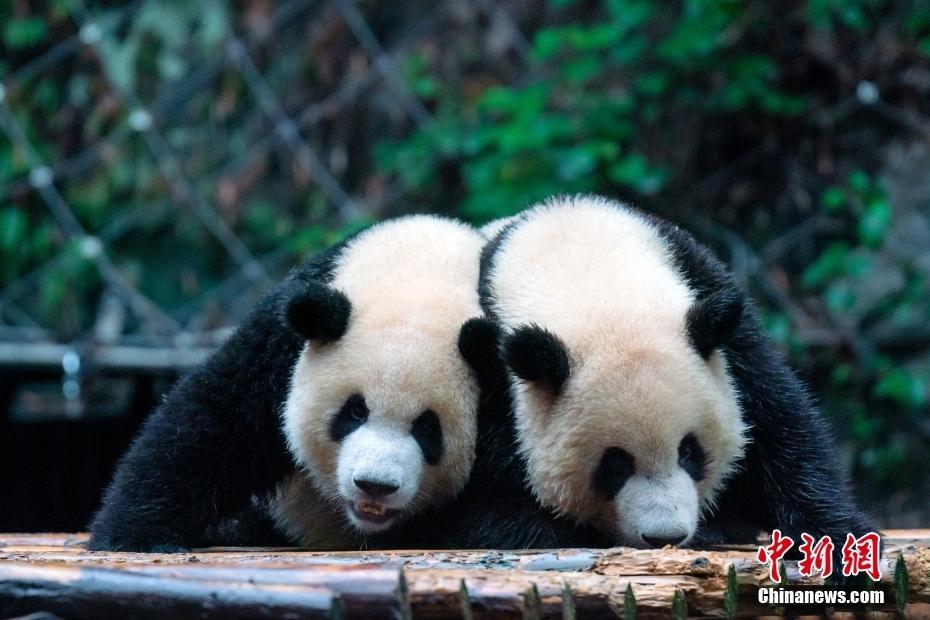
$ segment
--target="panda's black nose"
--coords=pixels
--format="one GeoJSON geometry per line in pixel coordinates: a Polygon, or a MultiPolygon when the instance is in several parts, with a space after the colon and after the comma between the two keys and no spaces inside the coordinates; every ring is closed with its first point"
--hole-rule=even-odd
{"type": "Polygon", "coordinates": [[[668,545],[675,546],[684,541],[688,534],[682,534],[680,535],[667,535],[655,536],[641,535],[644,542],[654,548],[661,548],[668,545]]]}
{"type": "Polygon", "coordinates": [[[368,495],[374,497],[384,497],[393,493],[399,489],[398,485],[362,479],[354,479],[354,484],[368,495]]]}

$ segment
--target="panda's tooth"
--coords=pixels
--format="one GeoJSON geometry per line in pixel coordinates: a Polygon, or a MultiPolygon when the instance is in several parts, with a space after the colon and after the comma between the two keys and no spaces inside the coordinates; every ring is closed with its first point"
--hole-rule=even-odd
{"type": "Polygon", "coordinates": [[[379,517],[385,514],[386,510],[381,504],[364,501],[357,502],[357,510],[363,513],[379,517]]]}

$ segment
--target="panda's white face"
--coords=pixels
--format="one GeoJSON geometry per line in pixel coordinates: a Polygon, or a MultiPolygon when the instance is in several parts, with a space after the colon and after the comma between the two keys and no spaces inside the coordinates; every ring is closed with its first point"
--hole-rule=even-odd
{"type": "Polygon", "coordinates": [[[350,331],[337,343],[325,345],[308,344],[296,367],[284,413],[285,429],[293,454],[309,474],[316,488],[351,526],[364,533],[375,533],[389,528],[405,516],[454,497],[465,484],[474,459],[478,389],[465,360],[461,357],[456,344],[457,330],[448,328],[423,328],[415,329],[406,327],[350,331]]]}
{"type": "Polygon", "coordinates": [[[722,279],[719,290],[694,290],[677,263],[673,249],[652,222],[618,203],[595,196],[557,197],[526,211],[503,230],[484,274],[485,300],[505,331],[502,353],[514,377],[515,417],[520,448],[526,459],[530,485],[543,504],[579,521],[597,524],[618,542],[639,547],[688,542],[703,511],[711,507],[716,494],[743,451],[745,428],[721,350],[741,321],[743,298],[722,279]]]}
{"type": "Polygon", "coordinates": [[[712,507],[713,498],[741,455],[745,442],[744,427],[720,352],[705,360],[681,342],[666,342],[653,337],[644,348],[613,347],[602,343],[598,349],[572,355],[570,375],[556,396],[543,387],[520,381],[515,385],[518,428],[532,486],[542,502],[564,514],[596,524],[619,543],[637,548],[686,544],[694,534],[702,510],[712,507]]]}
{"type": "MultiPolygon", "coordinates": [[[[368,421],[368,412],[363,397],[356,395],[345,406],[353,411],[347,414],[342,411],[336,416],[352,416],[344,422],[358,426],[342,439],[336,470],[339,493],[346,501],[350,520],[361,530],[376,531],[389,527],[404,508],[412,504],[419,490],[424,468],[424,454],[412,429],[401,429],[383,419],[368,421]]],[[[434,422],[433,443],[441,449],[442,435],[438,422],[434,422]]],[[[424,419],[430,415],[429,411],[420,415],[424,419]]]]}
{"type": "MultiPolygon", "coordinates": [[[[465,485],[475,457],[479,388],[476,375],[460,348],[460,335],[470,332],[462,326],[482,314],[476,289],[483,238],[470,226],[434,216],[408,216],[376,225],[350,240],[336,259],[329,283],[297,281],[286,296],[283,311],[288,324],[308,341],[295,366],[283,413],[285,435],[292,454],[311,480],[313,488],[356,532],[371,533],[385,530],[407,515],[452,499],[465,485]]],[[[300,514],[325,520],[325,515],[305,511],[285,491],[278,523],[303,541],[302,533],[317,529],[300,514]]]]}

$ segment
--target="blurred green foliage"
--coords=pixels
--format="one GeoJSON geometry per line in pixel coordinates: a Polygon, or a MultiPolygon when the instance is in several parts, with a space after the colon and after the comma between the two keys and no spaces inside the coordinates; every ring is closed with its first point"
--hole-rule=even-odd
{"type": "MultiPolygon", "coordinates": [[[[462,99],[457,92],[436,87],[437,80],[426,74],[426,63],[414,57],[408,67],[420,95],[436,97],[439,115],[435,124],[398,144],[385,145],[380,154],[381,165],[400,174],[411,187],[427,189],[439,182],[438,169],[446,159],[463,159],[462,172],[466,196],[460,209],[465,217],[478,221],[513,213],[525,205],[558,192],[582,192],[619,187],[647,196],[661,191],[673,170],[669,162],[652,160],[638,148],[646,126],[659,126],[674,114],[721,114],[731,110],[755,110],[772,115],[797,115],[807,110],[804,96],[786,93],[778,85],[779,71],[774,60],[754,51],[733,50],[724,34],[729,30],[749,27],[754,16],[745,3],[729,0],[691,0],[676,8],[677,16],[669,18],[670,5],[652,0],[606,0],[582,21],[543,28],[535,33],[529,52],[532,62],[525,84],[491,87],[472,100],[462,99]]],[[[561,1],[553,4],[567,10],[581,2],[561,1]]]]}
{"type": "MultiPolygon", "coordinates": [[[[527,39],[493,21],[493,15],[465,2],[436,30],[422,33],[393,58],[401,83],[428,108],[432,119],[420,125],[406,120],[402,93],[381,81],[359,87],[378,73],[338,14],[325,2],[275,25],[269,3],[148,1],[130,11],[112,2],[90,6],[99,37],[85,30],[78,51],[34,70],[34,63],[80,31],[66,1],[54,0],[35,6],[0,0],[0,73],[7,105],[85,230],[99,239],[127,280],[192,331],[222,325],[240,316],[262,289],[256,285],[228,288],[242,268],[204,226],[193,203],[206,204],[273,276],[366,222],[412,210],[450,213],[477,224],[513,213],[554,193],[597,192],[624,198],[692,228],[726,258],[757,299],[770,332],[815,390],[843,442],[845,459],[866,502],[886,520],[913,508],[930,516],[928,388],[930,384],[930,269],[919,231],[930,225],[930,182],[907,193],[901,166],[919,180],[930,156],[922,151],[894,164],[893,145],[925,144],[930,100],[930,0],[818,0],[779,2],[723,0],[513,0],[502,4],[527,39]],[[243,41],[284,113],[294,120],[314,110],[298,133],[357,204],[333,205],[290,149],[272,141],[277,120],[262,111],[253,86],[222,51],[233,35],[243,41]],[[362,93],[321,112],[317,108],[350,86],[362,93]],[[164,138],[170,157],[153,153],[149,124],[164,138]],[[178,191],[177,172],[189,182],[194,198],[178,191]]],[[[106,289],[84,240],[65,236],[29,182],[33,156],[0,130],[0,290],[36,272],[35,287],[14,300],[20,309],[61,340],[86,337],[106,289]]],[[[405,38],[429,11],[445,9],[431,2],[381,3],[358,2],[374,32],[388,47],[405,38]]]]}

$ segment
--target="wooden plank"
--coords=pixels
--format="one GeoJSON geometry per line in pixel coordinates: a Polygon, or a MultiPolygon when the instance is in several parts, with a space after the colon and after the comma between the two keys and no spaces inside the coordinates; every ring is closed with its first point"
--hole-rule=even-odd
{"type": "MultiPolygon", "coordinates": [[[[181,554],[84,552],[82,535],[0,535],[0,604],[0,615],[38,609],[54,610],[66,600],[78,601],[83,609],[99,608],[116,615],[139,603],[143,614],[170,607],[173,613],[221,617],[282,612],[303,604],[306,614],[346,614],[347,618],[398,617],[437,618],[470,616],[474,618],[560,618],[563,609],[574,609],[578,618],[702,615],[744,617],[776,613],[776,608],[757,604],[757,589],[770,584],[766,569],[755,560],[756,546],[719,547],[711,550],[570,549],[542,551],[397,551],[320,553],[288,549],[207,549],[181,554]],[[565,592],[572,593],[568,606],[563,597],[565,592]]],[[[885,593],[885,603],[872,611],[894,612],[898,605],[917,617],[930,601],[930,530],[887,533],[882,581],[874,586],[885,593]],[[895,564],[902,559],[895,581],[895,564]]],[[[796,562],[785,562],[792,589],[823,587],[821,579],[800,577],[796,562]]],[[[818,613],[824,610],[791,607],[778,613],[818,613]]]]}
{"type": "Polygon", "coordinates": [[[37,565],[9,563],[0,563],[0,614],[4,617],[41,611],[54,613],[70,618],[149,618],[160,617],[191,618],[208,616],[222,618],[299,617],[314,618],[339,618],[343,615],[339,596],[326,588],[316,587],[201,581],[142,575],[124,571],[85,566],[37,565]]]}

